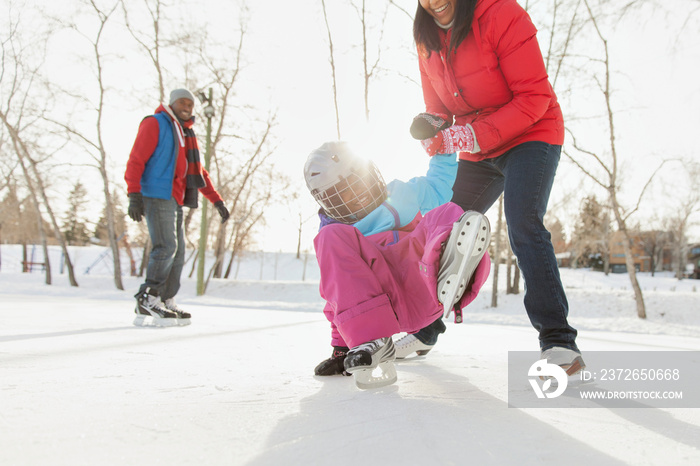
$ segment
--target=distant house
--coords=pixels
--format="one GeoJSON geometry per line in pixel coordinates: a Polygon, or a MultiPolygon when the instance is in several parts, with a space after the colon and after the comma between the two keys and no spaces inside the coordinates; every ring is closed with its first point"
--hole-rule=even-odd
{"type": "MultiPolygon", "coordinates": [[[[627,268],[623,241],[625,241],[623,233],[618,230],[612,234],[610,242],[610,269],[612,273],[627,273],[627,268]]],[[[651,257],[646,254],[638,238],[632,237],[631,251],[636,271],[639,272],[647,272],[651,271],[651,257]]]]}
{"type": "MultiPolygon", "coordinates": [[[[652,264],[656,270],[673,271],[677,268],[677,259],[672,246],[667,243],[659,246],[660,250],[653,255],[657,260],[652,262],[652,258],[644,246],[644,236],[654,232],[643,232],[632,237],[631,251],[636,272],[651,272],[652,264]]],[[[612,233],[609,242],[609,270],[613,273],[627,273],[624,246],[624,235],[618,231],[612,233]]],[[[690,243],[688,247],[687,266],[686,277],[700,279],[700,243],[690,243]]],[[[568,245],[560,250],[554,250],[558,266],[563,268],[572,266],[572,253],[568,245]]],[[[587,265],[597,270],[603,270],[604,257],[600,252],[588,257],[587,265]]]]}
{"type": "Polygon", "coordinates": [[[555,254],[556,260],[559,267],[563,267],[567,268],[571,266],[571,252],[567,251],[565,252],[560,252],[555,254]]]}
{"type": "Polygon", "coordinates": [[[688,262],[693,265],[692,278],[696,279],[700,279],[700,243],[696,243],[689,246],[688,262]]]}

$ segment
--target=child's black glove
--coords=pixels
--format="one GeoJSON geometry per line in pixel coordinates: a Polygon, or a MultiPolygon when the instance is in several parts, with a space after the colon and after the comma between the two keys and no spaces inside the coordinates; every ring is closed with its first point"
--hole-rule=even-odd
{"type": "Polygon", "coordinates": [[[314,371],[315,375],[322,376],[339,375],[337,374],[348,375],[344,368],[344,361],[349,349],[348,347],[334,347],[334,349],[331,357],[323,361],[317,365],[314,371]]]}

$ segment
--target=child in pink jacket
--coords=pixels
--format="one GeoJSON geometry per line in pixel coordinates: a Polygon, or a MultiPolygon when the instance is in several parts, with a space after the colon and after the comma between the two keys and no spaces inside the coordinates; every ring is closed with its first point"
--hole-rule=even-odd
{"type": "Polygon", "coordinates": [[[316,366],[316,375],[353,374],[358,388],[371,388],[396,382],[396,374],[393,364],[395,352],[391,336],[401,332],[414,333],[440,319],[446,308],[448,315],[454,307],[456,321],[461,321],[461,309],[475,298],[490,271],[490,261],[486,251],[490,237],[488,219],[478,212],[465,212],[454,203],[443,204],[454,179],[454,171],[450,172],[455,157],[433,160],[426,176],[415,178],[406,183],[394,180],[387,187],[373,163],[356,157],[345,142],[325,143],[309,156],[305,168],[307,186],[321,207],[322,228],[313,242],[321,272],[320,291],[326,302],[324,313],[331,324],[333,355],[316,366]],[[377,367],[381,368],[379,376],[371,374],[377,367]]]}

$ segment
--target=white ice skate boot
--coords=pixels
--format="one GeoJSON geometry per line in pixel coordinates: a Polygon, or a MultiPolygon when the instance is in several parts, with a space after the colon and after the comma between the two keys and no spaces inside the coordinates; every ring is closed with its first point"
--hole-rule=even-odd
{"type": "Polygon", "coordinates": [[[446,246],[440,258],[440,266],[438,274],[438,299],[443,305],[445,312],[445,318],[449,317],[454,306],[465,292],[472,275],[487,249],[490,241],[490,225],[488,219],[483,215],[474,211],[466,211],[454,225],[446,246]]]}
{"type": "Polygon", "coordinates": [[[382,387],[396,382],[397,376],[393,361],[395,358],[395,349],[391,337],[374,340],[357,346],[349,350],[344,361],[344,369],[353,376],[357,387],[361,389],[369,389],[382,387]],[[380,372],[377,374],[373,373],[376,371],[380,372]]]}
{"type": "Polygon", "coordinates": [[[541,359],[546,359],[548,363],[557,365],[563,368],[569,376],[574,375],[583,370],[586,366],[579,351],[578,352],[567,348],[556,346],[541,352],[541,359]]]}
{"type": "Polygon", "coordinates": [[[137,303],[135,309],[136,316],[132,325],[141,326],[149,326],[168,327],[177,325],[177,314],[164,308],[156,290],[148,287],[137,296],[137,303]]]}
{"type": "Polygon", "coordinates": [[[403,359],[415,352],[420,356],[424,356],[432,349],[434,345],[429,345],[422,342],[412,334],[407,334],[395,343],[395,351],[396,359],[403,359]]]}
{"type": "Polygon", "coordinates": [[[177,317],[177,324],[181,326],[191,325],[191,314],[181,309],[177,304],[174,298],[169,298],[164,301],[164,307],[168,310],[175,313],[177,317]]]}

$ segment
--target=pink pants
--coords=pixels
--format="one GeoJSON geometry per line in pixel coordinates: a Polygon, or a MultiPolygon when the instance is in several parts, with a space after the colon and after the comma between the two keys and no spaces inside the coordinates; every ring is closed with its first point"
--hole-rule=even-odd
{"type": "MultiPolygon", "coordinates": [[[[323,227],[314,240],[314,244],[321,273],[320,294],[327,301],[324,312],[332,327],[332,345],[353,347],[378,338],[387,337],[400,332],[414,332],[432,323],[443,315],[443,308],[437,298],[437,275],[442,244],[447,241],[453,225],[464,211],[456,204],[448,203],[430,211],[410,233],[401,232],[401,240],[383,247],[390,232],[364,237],[353,225],[333,224],[323,227]]],[[[463,306],[474,299],[490,270],[490,260],[487,253],[477,268],[475,283],[461,300],[463,306]]]]}

